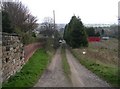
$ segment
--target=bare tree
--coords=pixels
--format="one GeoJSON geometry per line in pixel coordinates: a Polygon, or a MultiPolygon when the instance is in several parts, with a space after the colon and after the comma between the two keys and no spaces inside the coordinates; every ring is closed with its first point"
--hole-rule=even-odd
{"type": "Polygon", "coordinates": [[[10,19],[12,23],[13,28],[17,29],[18,27],[21,31],[26,32],[30,30],[32,30],[36,28],[36,21],[37,21],[36,17],[35,17],[32,15],[31,14],[26,6],[21,3],[23,2],[15,1],[13,2],[2,2],[3,6],[2,5],[2,10],[6,11],[9,15],[10,19]]]}
{"type": "Polygon", "coordinates": [[[42,25],[40,29],[41,29],[40,33],[45,35],[46,36],[52,36],[54,33],[54,23],[52,18],[50,17],[45,17],[43,23],[40,25],[42,25]]]}
{"type": "Polygon", "coordinates": [[[44,25],[46,31],[47,30],[53,30],[54,24],[53,19],[50,17],[45,17],[44,20],[45,21],[41,24],[44,25]]]}

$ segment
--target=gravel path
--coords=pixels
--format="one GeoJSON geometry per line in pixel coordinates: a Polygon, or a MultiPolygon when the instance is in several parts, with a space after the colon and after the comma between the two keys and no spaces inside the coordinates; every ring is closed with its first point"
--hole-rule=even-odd
{"type": "Polygon", "coordinates": [[[51,64],[48,66],[48,68],[41,77],[38,82],[34,87],[71,87],[72,84],[70,83],[64,75],[63,68],[62,70],[62,66],[61,62],[62,64],[61,58],[61,54],[60,56],[61,52],[60,53],[61,49],[59,48],[56,53],[52,60],[51,64]]]}
{"type": "Polygon", "coordinates": [[[70,52],[70,50],[69,52],[66,48],[66,55],[68,62],[70,66],[71,74],[71,78],[73,85],[73,87],[109,87],[109,84],[108,84],[104,81],[100,79],[100,78],[90,71],[88,70],[79,63],[70,52]]]}

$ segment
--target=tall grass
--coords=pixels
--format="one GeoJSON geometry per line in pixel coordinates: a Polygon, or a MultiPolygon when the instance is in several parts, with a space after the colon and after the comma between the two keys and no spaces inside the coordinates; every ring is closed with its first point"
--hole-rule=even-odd
{"type": "Polygon", "coordinates": [[[90,57],[86,57],[82,58],[82,54],[81,56],[80,53],[72,49],[71,51],[75,57],[79,60],[79,62],[94,73],[100,77],[105,80],[109,83],[110,83],[111,86],[116,86],[114,87],[119,86],[120,86],[120,81],[118,81],[119,76],[118,73],[118,68],[116,67],[110,66],[101,62],[97,61],[95,61],[89,58],[90,57]]]}

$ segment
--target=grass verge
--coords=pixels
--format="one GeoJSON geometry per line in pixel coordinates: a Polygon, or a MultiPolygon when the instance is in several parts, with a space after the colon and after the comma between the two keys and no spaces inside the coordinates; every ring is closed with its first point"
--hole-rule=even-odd
{"type": "Polygon", "coordinates": [[[34,86],[34,85],[42,74],[46,68],[49,62],[49,56],[45,51],[44,49],[38,49],[29,60],[23,67],[20,72],[16,73],[14,77],[13,75],[8,81],[8,82],[3,83],[3,89],[7,87],[13,87],[12,89],[14,89],[14,87],[20,87],[27,89],[25,88],[30,87],[34,86]]]}
{"type": "Polygon", "coordinates": [[[62,61],[62,66],[65,74],[68,78],[70,81],[70,76],[71,72],[70,71],[70,67],[67,60],[66,55],[65,49],[65,45],[63,43],[61,51],[62,61]]]}
{"type": "Polygon", "coordinates": [[[120,86],[120,81],[118,81],[119,76],[118,73],[118,68],[110,66],[106,64],[98,62],[96,62],[88,58],[87,57],[83,59],[78,52],[77,52],[72,49],[71,51],[72,53],[76,58],[77,60],[78,58],[78,61],[88,69],[90,70],[97,75],[108,82],[110,85],[115,87],[120,86]]]}

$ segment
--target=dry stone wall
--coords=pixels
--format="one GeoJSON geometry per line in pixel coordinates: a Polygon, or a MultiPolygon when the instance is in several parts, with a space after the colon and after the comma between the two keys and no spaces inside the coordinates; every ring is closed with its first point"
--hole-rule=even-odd
{"type": "Polygon", "coordinates": [[[1,89],[2,85],[2,59],[1,61],[2,57],[2,45],[0,43],[0,89],[1,89]]]}
{"type": "Polygon", "coordinates": [[[9,34],[3,33],[2,38],[2,81],[6,81],[9,77],[13,75],[17,72],[20,71],[24,64],[25,64],[24,59],[24,49],[23,45],[20,41],[20,37],[14,34],[9,34]]]}

